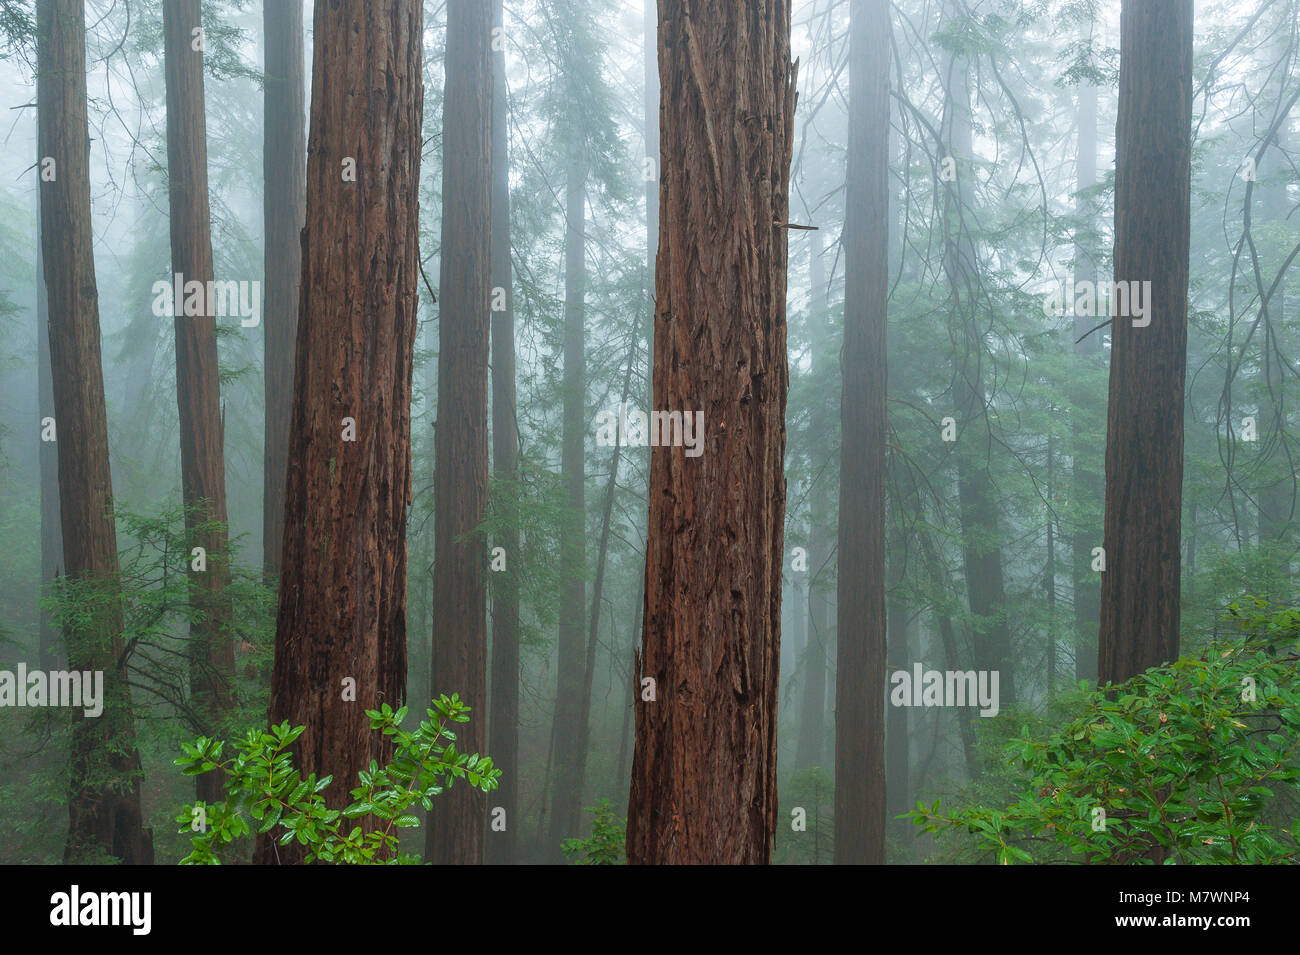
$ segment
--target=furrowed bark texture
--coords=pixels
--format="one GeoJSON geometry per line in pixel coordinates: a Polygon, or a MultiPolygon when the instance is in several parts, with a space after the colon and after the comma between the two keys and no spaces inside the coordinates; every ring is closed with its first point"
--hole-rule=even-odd
{"type": "Polygon", "coordinates": [[[835,863],[883,864],[885,860],[885,727],[886,607],[885,599],[886,329],[888,278],[888,75],[889,9],[887,0],[861,0],[851,8],[850,68],[851,102],[846,201],[846,283],[842,397],[837,609],[835,863]]]}
{"type": "MultiPolygon", "coordinates": [[[[440,282],[438,398],[435,443],[435,553],[431,671],[433,694],[456,693],[473,708],[470,722],[457,727],[457,751],[483,753],[486,734],[486,551],[484,539],[474,532],[484,517],[488,498],[488,446],[487,417],[491,266],[491,118],[493,77],[490,44],[492,6],[480,0],[449,0],[443,130],[443,209],[440,282]]],[[[474,864],[482,861],[486,797],[463,782],[439,796],[428,819],[426,861],[442,864],[474,864]]]]}
{"type": "Polygon", "coordinates": [[[1114,282],[1151,282],[1146,327],[1134,327],[1131,317],[1113,317],[1106,455],[1105,570],[1102,578],[1098,681],[1118,683],[1178,656],[1180,612],[1180,546],[1190,221],[1190,150],[1193,7],[1191,0],[1124,0],[1121,16],[1121,62],[1116,143],[1114,282]]]}
{"type": "MultiPolygon", "coordinates": [[[[307,727],[295,745],[295,763],[302,772],[335,777],[324,793],[331,808],[345,806],[360,771],[373,759],[383,765],[392,754],[388,739],[370,730],[364,710],[402,703],[406,682],[406,513],[410,498],[410,413],[413,350],[417,326],[418,205],[422,104],[422,8],[418,0],[346,0],[315,5],[307,203],[279,602],[270,720],[307,727]],[[355,160],[355,182],[344,178],[345,159],[355,160]],[[344,440],[344,418],[354,419],[354,440],[344,440]],[[344,697],[348,679],[355,680],[355,702],[344,697]]],[[[300,862],[298,844],[272,847],[263,844],[262,862],[300,862]]]]}
{"type": "Polygon", "coordinates": [[[96,582],[96,600],[86,610],[85,626],[65,628],[68,668],[104,672],[103,713],[93,719],[74,709],[68,780],[69,829],[64,854],[64,863],[100,862],[104,852],[127,864],[153,864],[151,832],[142,827],[140,788],[141,761],[136,746],[122,635],[123,624],[103,382],[91,215],[86,80],[84,7],[81,0],[42,0],[37,5],[38,53],[38,144],[40,156],[54,160],[54,178],[41,181],[40,209],[43,269],[48,298],[48,340],[58,457],[58,485],[64,567],[67,578],[96,582]]]}
{"type": "Polygon", "coordinates": [[[268,581],[278,581],[283,540],[285,480],[294,383],[294,355],[301,272],[301,232],[305,218],[306,168],[303,13],[302,0],[265,0],[263,7],[265,40],[264,173],[264,341],[264,458],[263,559],[268,581]]]}
{"type": "Polygon", "coordinates": [[[655,700],[638,697],[627,840],[630,863],[767,863],[776,821],[776,723],[784,503],[784,416],[788,383],[786,347],[787,191],[796,89],[790,55],[789,0],[726,4],[661,0],[658,49],[661,90],[661,182],[654,346],[654,409],[704,413],[702,455],[688,458],[683,446],[652,449],[644,638],[638,678],[654,680],[655,700]]]}
{"type": "MultiPolygon", "coordinates": [[[[206,569],[196,571],[191,560],[188,572],[189,600],[198,617],[190,625],[192,715],[202,733],[215,734],[232,705],[233,641],[228,631],[234,609],[226,590],[229,576],[223,434],[215,318],[207,312],[207,302],[201,315],[176,314],[174,318],[182,487],[186,531],[193,545],[204,548],[206,569]]],[[[209,208],[202,49],[195,49],[195,30],[201,27],[200,0],[170,0],[163,4],[170,238],[172,272],[182,274],[184,283],[201,282],[205,290],[214,277],[209,208]]],[[[219,773],[196,776],[197,797],[212,802],[224,798],[219,773]]]]}

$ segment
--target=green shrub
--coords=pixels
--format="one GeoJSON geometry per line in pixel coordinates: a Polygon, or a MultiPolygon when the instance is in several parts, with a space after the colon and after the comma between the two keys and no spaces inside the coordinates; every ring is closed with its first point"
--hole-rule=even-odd
{"type": "Polygon", "coordinates": [[[496,789],[501,773],[488,757],[457,753],[449,724],[468,722],[469,707],[456,696],[443,696],[433,702],[427,718],[413,733],[400,729],[408,708],[395,711],[386,703],[378,711],[366,710],[372,729],[394,738],[395,752],[389,764],[381,769],[374,760],[359,776],[359,785],[350,791],[353,802],[343,810],[328,809],[322,794],[333,777],[301,779],[288,750],[304,729],[283,723],[268,730],[251,730],[232,746],[237,755],[223,759],[224,742],[204,737],[182,747],[187,755],[174,761],[187,776],[216,770],[225,775],[226,801],[187,808],[176,817],[181,833],[191,837],[192,850],[181,864],[218,864],[223,850],[255,829],[259,833],[273,832],[281,846],[295,839],[308,849],[304,861],[343,864],[411,863],[417,859],[399,855],[396,829],[419,827],[419,818],[410,811],[417,804],[428,811],[434,798],[460,778],[485,792],[496,789]]]}
{"type": "Polygon", "coordinates": [[[599,805],[585,809],[594,814],[592,835],[586,839],[576,838],[566,839],[561,846],[562,852],[573,864],[586,865],[625,865],[626,820],[618,820],[607,799],[602,799],[599,805]]]}
{"type": "Polygon", "coordinates": [[[1278,809],[1291,807],[1300,791],[1300,683],[1297,679],[1300,610],[1270,611],[1265,601],[1257,600],[1245,608],[1233,603],[1229,614],[1245,635],[1209,643],[1202,651],[1088,695],[1082,714],[1045,739],[1033,739],[1027,729],[1007,750],[1025,773],[1023,796],[1003,809],[976,806],[943,812],[939,800],[910,812],[916,824],[929,832],[965,830],[1000,863],[1059,861],[1089,862],[1276,863],[1300,861],[1297,824],[1278,809]]]}

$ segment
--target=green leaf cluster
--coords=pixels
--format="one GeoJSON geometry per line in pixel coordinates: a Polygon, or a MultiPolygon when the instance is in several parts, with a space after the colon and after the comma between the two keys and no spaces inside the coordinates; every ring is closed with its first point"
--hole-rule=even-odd
{"type": "Polygon", "coordinates": [[[227,758],[225,741],[204,737],[182,745],[185,755],[174,761],[186,776],[218,771],[224,775],[225,802],[188,806],[176,816],[180,834],[189,835],[192,849],[181,864],[219,864],[225,849],[249,833],[271,833],[278,846],[296,841],[306,848],[305,861],[338,864],[390,864],[416,861],[398,853],[397,829],[419,826],[415,808],[432,809],[432,799],[461,779],[486,793],[497,788],[501,774],[489,757],[457,752],[452,724],[468,722],[470,708],[455,694],[434,699],[425,719],[413,732],[402,729],[407,707],[394,711],[388,703],[366,713],[372,729],[392,738],[395,752],[382,769],[374,760],[358,774],[358,785],[350,791],[352,802],[343,809],[330,809],[323,794],[333,781],[331,776],[303,778],[294,766],[290,749],[305,729],[284,723],[266,730],[251,729],[230,747],[235,753],[227,758]]]}

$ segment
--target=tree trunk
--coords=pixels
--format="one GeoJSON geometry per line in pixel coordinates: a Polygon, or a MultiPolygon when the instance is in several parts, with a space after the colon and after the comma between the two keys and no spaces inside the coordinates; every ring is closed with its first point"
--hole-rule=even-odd
{"type": "Polygon", "coordinates": [[[851,90],[845,233],[846,281],[841,421],[836,716],[835,863],[883,864],[885,860],[885,691],[886,683],[885,522],[888,248],[889,6],[886,0],[859,0],[851,8],[849,67],[851,90]]]}
{"type": "MultiPolygon", "coordinates": [[[[508,146],[508,108],[506,87],[504,47],[493,55],[491,241],[493,286],[503,289],[504,308],[491,313],[492,382],[492,452],[494,476],[513,498],[516,494],[518,439],[515,368],[515,340],[512,281],[508,146]]],[[[520,533],[512,522],[495,542],[507,554],[507,568],[497,579],[492,598],[492,642],[489,750],[495,766],[503,772],[492,802],[505,810],[506,830],[488,833],[484,860],[493,864],[515,864],[518,850],[519,653],[519,628],[520,606],[518,568],[520,557],[520,533]]],[[[503,28],[503,0],[493,0],[493,26],[503,28]]]]}
{"type": "MultiPolygon", "coordinates": [[[[41,552],[41,594],[62,574],[63,560],[59,498],[57,441],[40,440],[38,449],[40,484],[41,552]]],[[[56,417],[50,361],[48,299],[45,282],[38,192],[37,231],[37,272],[36,276],[39,418],[56,417]]],[[[61,655],[58,645],[59,631],[49,612],[43,607],[38,607],[39,621],[39,655],[41,668],[46,671],[58,668],[61,655]]]]}
{"type": "Polygon", "coordinates": [[[1114,282],[1151,282],[1145,328],[1122,316],[1113,317],[1106,455],[1105,570],[1102,581],[1099,645],[1099,681],[1117,683],[1178,656],[1180,613],[1180,531],[1183,464],[1184,383],[1187,343],[1187,299],[1189,270],[1191,77],[1193,6],[1191,0],[1124,0],[1121,16],[1121,61],[1116,142],[1114,282]]]}
{"type": "Polygon", "coordinates": [[[584,436],[586,431],[584,325],[585,269],[585,173],[577,145],[571,145],[567,167],[566,212],[563,413],[561,467],[568,509],[560,527],[561,593],[557,647],[556,696],[554,726],[556,758],[548,852],[552,862],[562,862],[561,841],[578,836],[581,819],[582,781],[579,770],[580,714],[584,681],[583,621],[586,603],[585,504],[584,436]]]}
{"type": "MultiPolygon", "coordinates": [[[[185,314],[189,309],[174,309],[177,394],[185,524],[190,547],[203,547],[203,568],[187,555],[190,604],[196,615],[190,626],[191,694],[201,733],[220,734],[223,720],[233,704],[233,641],[228,629],[234,611],[226,589],[229,579],[227,516],[224,471],[223,430],[215,318],[205,306],[198,315],[185,314]]],[[[200,282],[206,290],[214,277],[210,227],[201,33],[200,0],[173,0],[163,5],[171,259],[173,273],[182,275],[181,283],[200,282]]],[[[225,797],[218,773],[195,777],[198,799],[213,802],[225,797]]]]}
{"type": "Polygon", "coordinates": [[[785,313],[789,168],[792,146],[796,71],[790,60],[789,0],[758,0],[743,4],[692,4],[687,0],[661,0],[658,49],[663,98],[675,108],[663,114],[659,241],[656,274],[654,409],[702,415],[700,454],[687,458],[687,446],[652,447],[643,652],[639,661],[635,743],[626,848],[630,863],[767,863],[776,822],[776,735],[784,504],[785,405],[788,387],[785,313]]]}
{"type": "MultiPolygon", "coordinates": [[[[492,155],[491,146],[493,70],[491,48],[492,5],[481,0],[448,0],[443,129],[443,216],[441,237],[438,396],[435,442],[435,508],[434,619],[431,659],[433,693],[456,693],[474,709],[469,722],[458,729],[457,749],[463,752],[482,752],[486,734],[486,544],[476,530],[485,515],[488,498],[488,456],[487,409],[490,324],[492,155]]],[[[476,864],[482,861],[486,796],[462,783],[438,798],[429,817],[425,861],[441,864],[476,864]]]]}
{"type": "MultiPolygon", "coordinates": [[[[414,343],[417,329],[418,203],[422,106],[422,8],[418,0],[343,0],[315,5],[307,202],[285,518],[270,721],[307,727],[294,746],[300,772],[334,776],[324,795],[332,809],[346,805],[359,773],[373,760],[383,765],[393,753],[390,739],[372,731],[363,710],[402,704],[406,682],[406,518],[411,486],[410,410],[414,343]]],[[[262,857],[265,862],[300,862],[301,846],[269,846],[264,839],[262,857]]],[[[472,752],[473,739],[457,745],[472,752]]]]}
{"type": "MultiPolygon", "coordinates": [[[[590,612],[588,620],[579,713],[577,717],[577,732],[575,777],[579,784],[584,780],[590,739],[590,725],[596,653],[598,647],[599,619],[603,598],[604,582],[612,523],[613,508],[623,447],[620,440],[616,440],[610,464],[610,471],[606,486],[595,567],[590,612]]],[[[639,340],[640,322],[636,321],[633,326],[626,370],[621,392],[620,407],[629,400],[639,340]]]]}
{"type": "Polygon", "coordinates": [[[62,544],[67,577],[104,588],[75,627],[64,629],[69,669],[104,673],[103,712],[93,719],[74,709],[68,785],[69,826],[64,863],[96,862],[104,852],[127,864],[153,864],[152,833],[143,828],[140,793],[141,762],[136,746],[122,631],[123,613],[118,593],[118,564],[104,395],[90,200],[84,9],[82,0],[41,0],[37,5],[38,51],[38,145],[40,157],[54,160],[52,179],[41,178],[41,244],[49,320],[48,339],[57,445],[62,544]]]}
{"type": "Polygon", "coordinates": [[[264,381],[265,409],[263,531],[263,560],[267,582],[278,583],[283,535],[287,452],[294,386],[294,348],[298,316],[301,269],[301,232],[305,216],[306,178],[303,12],[302,0],[265,0],[263,7],[265,42],[264,142],[264,234],[264,381]]]}
{"type": "Polygon", "coordinates": [[[984,379],[984,344],[974,292],[979,286],[977,250],[964,225],[962,210],[970,207],[972,193],[967,184],[973,151],[967,62],[950,54],[946,60],[944,131],[957,165],[956,181],[944,192],[945,237],[944,268],[951,290],[954,320],[959,323],[963,352],[954,357],[953,402],[959,430],[956,460],[964,571],[971,614],[976,668],[1000,673],[1000,695],[1003,706],[1015,700],[1014,672],[1005,609],[1004,571],[1000,545],[998,505],[991,472],[993,446],[984,379]]]}
{"type": "MultiPolygon", "coordinates": [[[[1088,516],[1094,507],[1100,507],[1104,496],[1103,479],[1099,469],[1102,442],[1095,440],[1083,427],[1082,420],[1092,420],[1093,407],[1084,388],[1074,387],[1072,427],[1073,485],[1075,527],[1071,543],[1074,563],[1075,679],[1095,683],[1097,658],[1096,636],[1098,630],[1101,578],[1092,568],[1092,549],[1099,544],[1095,524],[1088,516]]],[[[1097,88],[1086,85],[1079,88],[1076,190],[1081,192],[1096,186],[1097,88]]],[[[1103,332],[1099,329],[1084,337],[1098,322],[1094,316],[1076,315],[1074,319],[1076,374],[1105,360],[1102,345],[1103,332]]],[[[1097,275],[1096,264],[1080,235],[1076,235],[1074,247],[1074,274],[1076,287],[1085,281],[1095,284],[1097,275]]],[[[1092,201],[1077,199],[1076,216],[1092,220],[1092,201]]]]}

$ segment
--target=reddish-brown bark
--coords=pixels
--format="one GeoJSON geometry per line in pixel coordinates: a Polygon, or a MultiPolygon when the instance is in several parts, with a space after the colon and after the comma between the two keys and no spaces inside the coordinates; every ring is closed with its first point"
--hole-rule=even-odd
{"type": "Polygon", "coordinates": [[[663,101],[674,109],[661,112],[660,221],[656,282],[654,410],[703,413],[702,454],[686,458],[684,446],[652,448],[645,604],[646,624],[637,677],[654,681],[654,701],[638,697],[626,850],[631,863],[767,863],[776,821],[776,722],[785,480],[783,470],[788,375],[786,346],[787,190],[795,104],[788,0],[757,0],[742,5],[661,0],[658,55],[663,101]]]}
{"type": "MultiPolygon", "coordinates": [[[[418,0],[343,0],[315,5],[307,203],[276,643],[270,719],[307,727],[293,749],[302,772],[335,777],[325,796],[332,808],[346,805],[359,772],[373,759],[382,765],[391,755],[391,742],[371,730],[363,710],[402,703],[406,682],[406,519],[411,483],[410,411],[414,344],[417,326],[418,206],[422,105],[422,7],[418,0]],[[355,680],[355,702],[344,698],[344,680],[355,680]],[[353,420],[355,441],[344,440],[345,417],[353,420]],[[345,160],[355,160],[355,182],[345,177],[345,160]]],[[[299,861],[298,846],[272,847],[263,842],[259,858],[267,863],[299,861]]]]}
{"type": "Polygon", "coordinates": [[[84,4],[79,0],[41,0],[37,5],[38,50],[38,145],[40,157],[54,160],[52,179],[42,177],[40,202],[43,269],[49,309],[48,341],[58,458],[58,485],[64,567],[67,577],[94,583],[98,599],[81,607],[85,624],[64,629],[69,669],[103,672],[103,712],[96,718],[74,709],[68,784],[69,825],[64,863],[99,861],[105,851],[126,864],[153,864],[152,834],[142,826],[139,755],[136,746],[122,634],[123,624],[105,406],[91,216],[86,80],[84,4]]]}
{"type": "Polygon", "coordinates": [[[1187,301],[1189,270],[1193,3],[1189,0],[1124,0],[1121,15],[1121,57],[1116,148],[1114,282],[1151,282],[1145,326],[1135,328],[1131,316],[1113,316],[1106,455],[1105,566],[1101,591],[1098,676],[1100,683],[1117,683],[1177,657],[1179,645],[1184,396],[1187,343],[1187,301]]]}
{"type": "MultiPolygon", "coordinates": [[[[198,570],[189,562],[189,598],[196,615],[190,626],[190,653],[192,709],[203,733],[216,734],[232,703],[233,641],[228,631],[233,609],[227,591],[229,569],[223,438],[215,316],[177,314],[174,318],[182,487],[186,529],[193,546],[204,547],[206,569],[198,570]]],[[[210,282],[214,278],[209,208],[202,49],[196,49],[194,30],[201,27],[200,0],[171,0],[163,5],[167,122],[168,175],[172,272],[181,274],[184,282],[210,282]]],[[[224,798],[218,774],[210,773],[195,778],[198,797],[208,802],[224,798]]]]}

